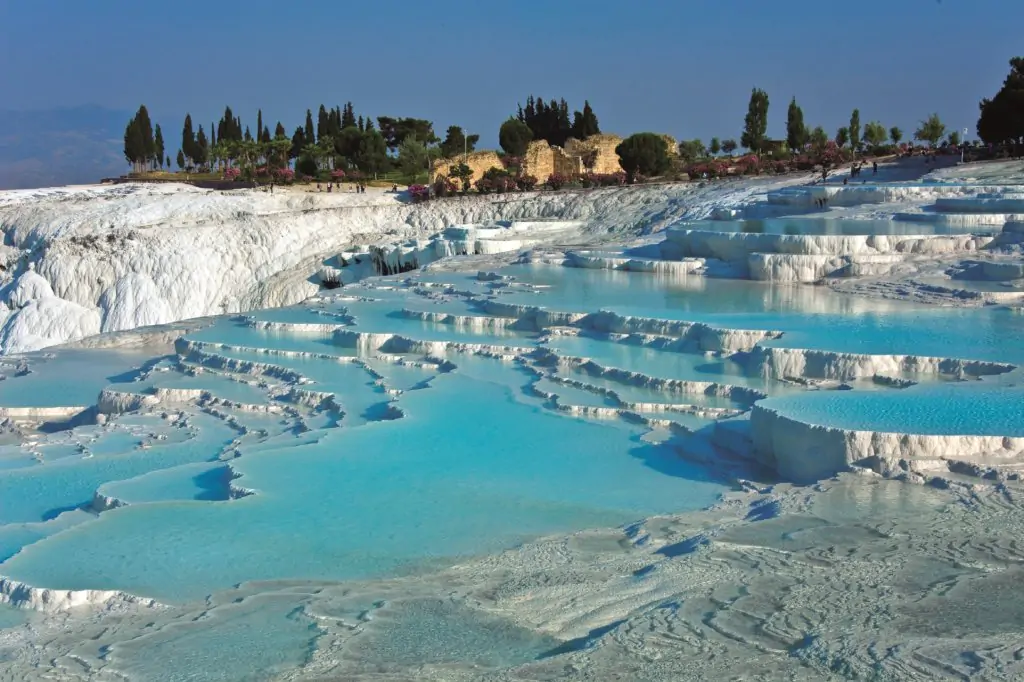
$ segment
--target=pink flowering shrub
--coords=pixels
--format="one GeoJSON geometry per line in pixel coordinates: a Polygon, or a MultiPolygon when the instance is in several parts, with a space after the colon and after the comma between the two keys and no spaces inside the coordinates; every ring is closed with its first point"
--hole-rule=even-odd
{"type": "Polygon", "coordinates": [[[432,188],[435,197],[443,197],[453,195],[458,192],[458,187],[457,183],[454,179],[446,177],[438,177],[435,181],[432,188]]]}
{"type": "Polygon", "coordinates": [[[534,190],[538,183],[538,180],[535,176],[527,174],[517,176],[515,180],[517,188],[521,191],[530,191],[534,190]]]}
{"type": "Polygon", "coordinates": [[[570,178],[562,174],[556,173],[552,173],[548,178],[545,184],[552,190],[557,190],[563,188],[570,182],[570,178]]]}
{"type": "Polygon", "coordinates": [[[720,160],[714,160],[706,162],[692,165],[686,169],[686,173],[694,180],[707,178],[710,179],[721,177],[727,174],[729,165],[726,161],[720,160]]]}
{"type": "Polygon", "coordinates": [[[419,184],[409,185],[408,190],[412,200],[415,203],[423,202],[429,199],[430,193],[430,188],[424,185],[419,184]]]}
{"type": "Polygon", "coordinates": [[[761,164],[758,156],[751,154],[742,157],[735,162],[736,173],[740,175],[755,175],[761,173],[761,164]]]}
{"type": "Polygon", "coordinates": [[[295,174],[292,169],[286,167],[282,168],[277,168],[273,169],[272,174],[273,176],[278,182],[289,183],[294,180],[295,174]]]}
{"type": "Polygon", "coordinates": [[[517,190],[517,185],[516,178],[506,170],[495,168],[489,168],[475,184],[476,190],[482,194],[493,193],[502,193],[517,190]]]}
{"type": "Polygon", "coordinates": [[[224,180],[237,180],[241,174],[240,169],[233,167],[224,170],[224,180]]]}
{"type": "Polygon", "coordinates": [[[330,173],[331,178],[336,181],[340,181],[344,179],[346,175],[345,171],[341,169],[335,169],[330,173]]]}

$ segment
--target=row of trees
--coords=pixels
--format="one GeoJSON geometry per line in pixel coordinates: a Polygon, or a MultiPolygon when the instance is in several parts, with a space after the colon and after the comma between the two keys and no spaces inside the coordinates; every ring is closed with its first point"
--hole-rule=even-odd
{"type": "Polygon", "coordinates": [[[589,102],[585,101],[583,109],[574,111],[571,118],[568,104],[564,98],[557,101],[552,98],[547,104],[542,98],[531,96],[527,98],[525,106],[519,105],[517,114],[512,118],[524,124],[531,134],[531,139],[544,140],[552,145],[563,146],[570,138],[583,139],[600,133],[599,122],[589,102]]]}
{"type": "Polygon", "coordinates": [[[164,165],[165,161],[164,139],[159,124],[153,127],[146,106],[141,106],[137,112],[127,124],[124,136],[124,154],[126,159],[137,172],[164,165]]]}

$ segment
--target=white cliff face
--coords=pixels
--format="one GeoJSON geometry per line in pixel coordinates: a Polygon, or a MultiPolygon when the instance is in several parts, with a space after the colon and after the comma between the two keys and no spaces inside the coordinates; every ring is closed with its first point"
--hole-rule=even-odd
{"type": "Polygon", "coordinates": [[[725,189],[679,185],[613,188],[607,190],[457,198],[412,206],[391,193],[316,194],[282,191],[272,194],[255,191],[216,192],[180,185],[131,185],[0,192],[0,226],[6,245],[4,262],[23,261],[3,288],[7,311],[0,337],[3,353],[28,351],[94,334],[211,315],[294,304],[318,291],[317,274],[329,268],[326,262],[360,244],[394,244],[378,249],[385,262],[405,267],[422,257],[427,261],[465,251],[487,253],[520,249],[571,230],[626,236],[656,230],[680,220],[704,218],[714,206],[747,199],[752,193],[796,181],[792,179],[779,183],[752,182],[725,189]],[[431,242],[425,238],[454,226],[502,223],[510,223],[503,232],[475,229],[431,242]],[[549,230],[557,220],[563,232],[549,230]]]}

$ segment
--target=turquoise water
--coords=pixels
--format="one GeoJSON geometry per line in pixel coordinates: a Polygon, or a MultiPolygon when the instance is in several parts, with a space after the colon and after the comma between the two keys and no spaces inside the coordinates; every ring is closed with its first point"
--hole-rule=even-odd
{"type": "Polygon", "coordinates": [[[515,293],[499,296],[499,300],[547,307],[556,310],[609,310],[623,314],[706,323],[716,327],[783,331],[786,335],[765,345],[875,354],[907,354],[1024,363],[1024,344],[1008,340],[1024,338],[1024,316],[1007,309],[951,308],[918,305],[896,301],[877,301],[835,293],[823,287],[765,284],[751,281],[710,279],[696,276],[676,278],[644,273],[523,265],[506,267],[502,272],[548,287],[543,294],[515,293]]]}
{"type": "Polygon", "coordinates": [[[4,372],[6,379],[0,381],[0,406],[84,406],[94,404],[101,390],[113,381],[130,379],[143,364],[153,361],[152,355],[130,350],[63,350],[58,353],[42,352],[4,358],[5,362],[17,363],[20,359],[30,364],[31,372],[19,377],[13,372],[4,372]]]}
{"type": "Polygon", "coordinates": [[[677,227],[688,229],[722,232],[738,232],[764,234],[797,235],[914,235],[947,233],[948,228],[917,222],[887,220],[826,218],[818,217],[787,217],[781,218],[738,220],[707,220],[679,223],[677,227]]]}
{"type": "Polygon", "coordinates": [[[669,448],[637,443],[634,430],[562,417],[516,400],[507,388],[455,374],[442,376],[431,389],[407,393],[402,402],[409,415],[405,419],[331,431],[316,445],[255,452],[233,461],[239,485],[257,490],[259,494],[230,502],[166,502],[119,508],[76,530],[36,543],[0,567],[2,574],[72,589],[116,588],[169,600],[193,599],[245,580],[358,578],[391,573],[425,560],[497,550],[533,536],[585,527],[619,524],[651,514],[710,505],[725,488],[707,480],[701,469],[676,458],[669,448]],[[56,559],[62,556],[76,556],[73,565],[56,559]]]}
{"type": "Polygon", "coordinates": [[[1024,436],[1024,387],[989,385],[984,381],[952,384],[937,384],[887,392],[837,391],[819,395],[797,394],[762,401],[761,405],[803,422],[853,430],[942,435],[963,435],[1024,436]]]}

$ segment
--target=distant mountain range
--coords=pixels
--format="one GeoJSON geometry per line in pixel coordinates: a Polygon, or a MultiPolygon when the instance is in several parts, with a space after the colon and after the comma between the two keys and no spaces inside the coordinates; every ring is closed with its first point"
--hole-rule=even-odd
{"type": "Polygon", "coordinates": [[[28,188],[97,182],[104,177],[120,175],[129,169],[123,155],[123,134],[132,112],[112,110],[93,105],[36,111],[20,111],[0,110],[0,189],[28,188]]]}

